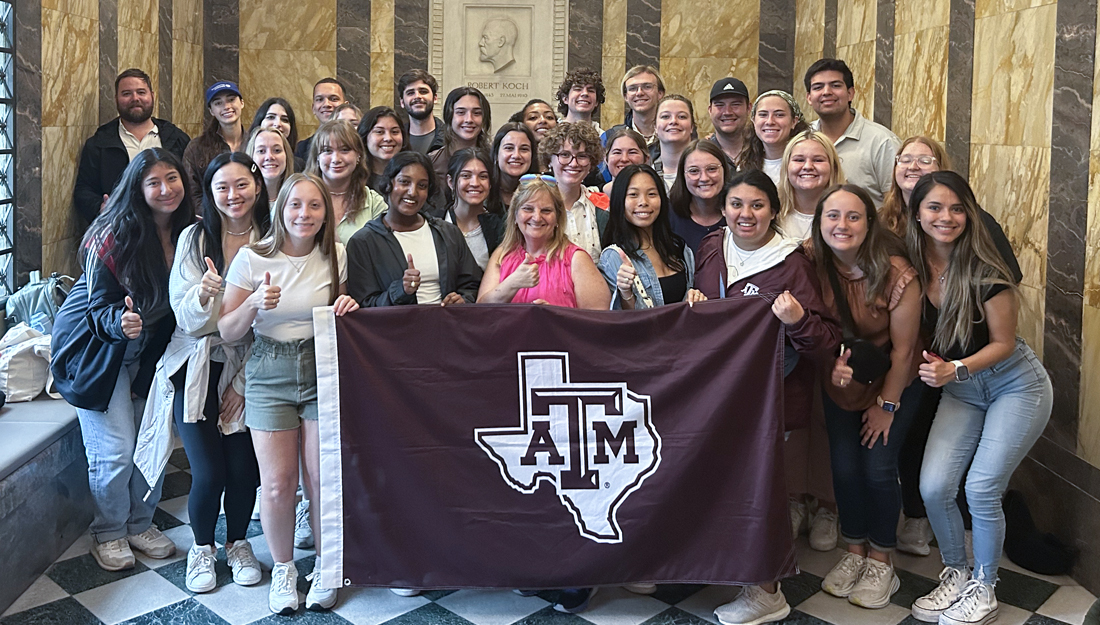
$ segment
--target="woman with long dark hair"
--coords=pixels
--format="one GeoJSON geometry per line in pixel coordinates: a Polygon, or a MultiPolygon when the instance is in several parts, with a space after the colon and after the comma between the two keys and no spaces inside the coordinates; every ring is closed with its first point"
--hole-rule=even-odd
{"type": "Polygon", "coordinates": [[[409,141],[408,122],[399,111],[387,106],[379,106],[369,110],[358,126],[357,131],[364,145],[366,165],[371,174],[368,185],[371,189],[380,194],[383,187],[383,174],[388,163],[397,153],[411,149],[409,141]]]}
{"type": "Polygon", "coordinates": [[[723,213],[724,197],[722,193],[725,183],[733,173],[728,160],[718,145],[712,141],[702,140],[690,143],[684,150],[680,158],[681,164],[669,194],[670,200],[670,223],[674,233],[683,238],[693,251],[697,251],[701,241],[707,235],[723,227],[725,223],[723,213]]]}
{"type": "Polygon", "coordinates": [[[490,256],[499,244],[503,233],[503,215],[487,210],[487,203],[495,188],[490,173],[490,160],[489,155],[470,148],[458,151],[451,159],[447,180],[455,199],[445,215],[444,220],[457,226],[462,233],[469,249],[479,267],[484,271],[490,256]]]}
{"type": "Polygon", "coordinates": [[[612,309],[642,309],[683,301],[693,303],[707,298],[694,287],[695,262],[692,250],[672,229],[669,220],[669,202],[659,175],[647,165],[628,165],[620,171],[612,190],[609,222],[602,238],[603,249],[598,267],[613,292],[612,309]]]}
{"type": "Polygon", "coordinates": [[[545,100],[535,98],[528,101],[523,108],[509,119],[510,122],[521,122],[531,130],[536,139],[536,143],[542,139],[545,134],[557,126],[558,121],[555,111],[545,100]]]}
{"type": "Polygon", "coordinates": [[[490,105],[484,94],[478,89],[466,86],[453,89],[445,99],[443,111],[444,131],[444,146],[428,154],[437,179],[445,179],[451,155],[461,149],[475,147],[490,153],[489,131],[492,127],[490,105]]]}
{"type": "Polygon", "coordinates": [[[292,145],[297,145],[298,135],[295,112],[289,102],[279,97],[274,97],[266,100],[258,107],[248,130],[250,134],[258,127],[278,129],[292,145]]]}
{"type": "Polygon", "coordinates": [[[134,567],[132,547],[152,558],[167,558],[175,552],[175,545],[151,523],[160,495],[161,479],[154,479],[151,485],[135,467],[137,432],[155,368],[175,328],[169,294],[169,275],[180,234],[194,219],[183,164],[174,154],[156,147],[140,152],[128,165],[103,210],[84,235],[79,256],[85,273],[79,278],[56,317],[52,337],[52,367],[58,391],[77,410],[89,468],[89,487],[94,507],[90,530],[94,543],[91,554],[102,568],[111,572],[134,567]]]}
{"type": "Polygon", "coordinates": [[[985,624],[997,618],[998,606],[994,590],[1005,537],[1005,521],[1001,500],[1011,476],[1042,433],[1051,413],[1054,394],[1046,371],[1028,345],[1016,335],[1018,298],[1014,276],[987,230],[971,188],[963,177],[951,171],[928,173],[913,188],[907,233],[908,251],[926,288],[921,325],[932,341],[918,372],[927,385],[944,389],[928,438],[920,480],[920,489],[945,567],[938,587],[913,603],[912,612],[917,620],[952,624],[985,624]],[[955,498],[962,478],[972,519],[973,572],[968,561],[964,521],[955,498]]]}
{"type": "Polygon", "coordinates": [[[493,165],[491,171],[492,193],[487,204],[487,209],[503,218],[521,176],[528,174],[538,173],[537,138],[530,128],[519,122],[510,122],[499,128],[492,143],[492,159],[493,165]]]}
{"type": "Polygon", "coordinates": [[[214,157],[221,153],[243,150],[248,138],[243,125],[244,100],[237,85],[229,81],[220,81],[210,86],[205,93],[206,110],[209,115],[206,119],[202,133],[188,144],[183,156],[193,206],[201,206],[203,177],[207,167],[214,157]]]}

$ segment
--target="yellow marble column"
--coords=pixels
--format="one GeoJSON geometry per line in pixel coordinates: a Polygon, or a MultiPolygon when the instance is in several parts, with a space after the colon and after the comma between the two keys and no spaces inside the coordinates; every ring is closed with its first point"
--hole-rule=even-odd
{"type": "Polygon", "coordinates": [[[893,96],[893,131],[902,139],[915,135],[929,136],[941,142],[945,139],[949,32],[951,0],[896,0],[895,15],[893,96]]]}
{"type": "MultiPolygon", "coordinates": [[[[391,106],[394,102],[394,22],[394,0],[371,0],[371,70],[370,81],[372,106],[391,106]]],[[[437,111],[437,117],[442,115],[442,100],[437,111]]],[[[439,94],[442,99],[446,94],[439,94]]]]}
{"type": "Polygon", "coordinates": [[[803,78],[809,67],[823,56],[825,31],[825,0],[796,0],[796,17],[794,63],[794,95],[808,121],[816,120],[816,115],[811,107],[806,104],[806,91],[803,78]]]}
{"type": "Polygon", "coordinates": [[[195,137],[201,134],[204,107],[203,60],[203,7],[202,0],[173,0],[173,39],[172,46],[173,122],[191,137],[195,137]]]}
{"type": "Polygon", "coordinates": [[[838,2],[837,13],[837,27],[836,58],[844,60],[852,71],[856,93],[852,104],[865,118],[874,119],[874,96],[877,20],[877,0],[843,0],[838,2]]]}
{"type": "MultiPolygon", "coordinates": [[[[157,0],[118,0],[117,40],[118,62],[117,67],[120,72],[130,68],[140,68],[151,77],[154,91],[159,83],[159,5],[157,0]]],[[[159,115],[159,111],[154,112],[159,115]]]]}
{"type": "Polygon", "coordinates": [[[603,58],[601,74],[606,90],[606,100],[601,109],[601,126],[607,129],[622,122],[625,112],[625,103],[623,99],[620,84],[625,73],[627,0],[605,0],[603,22],[603,58]]]}

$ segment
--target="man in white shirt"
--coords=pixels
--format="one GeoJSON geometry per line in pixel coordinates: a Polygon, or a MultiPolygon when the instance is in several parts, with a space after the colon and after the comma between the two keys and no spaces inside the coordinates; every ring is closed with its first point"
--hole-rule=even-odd
{"type": "Polygon", "coordinates": [[[807,71],[804,79],[808,102],[819,118],[810,126],[815,130],[824,133],[834,144],[848,182],[862,187],[869,193],[878,208],[891,186],[896,154],[901,142],[891,130],[864,117],[850,106],[855,94],[853,74],[843,60],[825,58],[817,61],[807,71]]]}

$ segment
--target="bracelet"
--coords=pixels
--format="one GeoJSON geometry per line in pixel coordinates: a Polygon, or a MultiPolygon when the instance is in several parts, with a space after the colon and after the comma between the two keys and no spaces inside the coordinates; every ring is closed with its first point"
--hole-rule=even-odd
{"type": "Polygon", "coordinates": [[[625,294],[624,296],[620,290],[620,295],[624,301],[634,301],[635,297],[633,293],[631,292],[628,298],[625,294]]]}

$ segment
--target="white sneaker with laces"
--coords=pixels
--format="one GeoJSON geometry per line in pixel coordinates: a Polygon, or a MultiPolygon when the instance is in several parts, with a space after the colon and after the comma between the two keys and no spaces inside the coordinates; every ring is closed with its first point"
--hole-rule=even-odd
{"type": "Polygon", "coordinates": [[[234,583],[243,586],[250,586],[259,582],[262,577],[262,572],[248,539],[243,539],[226,545],[227,560],[232,572],[234,583]]]}
{"type": "Polygon", "coordinates": [[[118,571],[135,567],[135,558],[126,537],[100,543],[94,544],[91,550],[91,554],[100,567],[108,571],[118,571]]]}
{"type": "Polygon", "coordinates": [[[807,509],[805,504],[793,498],[789,498],[788,503],[790,523],[791,523],[792,540],[797,540],[807,520],[807,509]]]}
{"type": "Polygon", "coordinates": [[[306,499],[302,499],[296,506],[295,517],[294,546],[299,549],[309,549],[314,547],[314,537],[309,522],[310,501],[306,499]]]}
{"type": "Polygon", "coordinates": [[[941,614],[939,621],[939,625],[984,625],[996,620],[999,610],[993,585],[985,583],[977,579],[971,579],[965,586],[959,599],[941,614]]]}
{"type": "Polygon", "coordinates": [[[851,552],[846,552],[841,559],[830,571],[823,580],[821,584],[822,590],[831,595],[842,598],[848,598],[863,572],[867,558],[851,552]]]}
{"type": "Polygon", "coordinates": [[[256,521],[260,520],[261,506],[261,500],[262,486],[256,488],[256,496],[254,506],[251,517],[251,520],[256,521]]]}
{"type": "Polygon", "coordinates": [[[945,567],[939,576],[940,584],[929,593],[915,600],[912,607],[912,613],[915,619],[924,622],[936,623],[940,620],[940,616],[958,599],[971,576],[969,569],[962,570],[949,567],[945,567]]]}
{"type": "Polygon", "coordinates": [[[902,529],[898,534],[897,550],[919,556],[926,556],[930,554],[930,543],[933,538],[933,534],[928,518],[911,518],[905,517],[902,529]]]}
{"type": "Polygon", "coordinates": [[[750,586],[744,587],[736,599],[715,609],[715,615],[722,625],[759,625],[766,623],[781,621],[789,615],[791,609],[784,596],[777,584],[777,591],[770,594],[759,586],[750,586]]]}
{"type": "Polygon", "coordinates": [[[838,540],[838,522],[836,513],[826,508],[819,508],[812,521],[809,536],[809,545],[816,551],[830,551],[836,548],[838,540]]]}
{"type": "Polygon", "coordinates": [[[320,587],[320,579],[319,575],[320,563],[318,558],[315,562],[315,570],[306,577],[311,581],[311,585],[306,597],[306,609],[312,611],[322,611],[331,609],[337,603],[337,589],[328,589],[320,587]]]}
{"type": "Polygon", "coordinates": [[[215,545],[203,546],[195,544],[190,548],[187,557],[187,563],[185,583],[188,590],[194,593],[204,593],[213,590],[216,586],[216,576],[215,572],[216,550],[215,545]]]}
{"type": "Polygon", "coordinates": [[[879,609],[889,605],[891,596],[900,589],[900,581],[896,574],[893,566],[871,558],[866,558],[864,571],[848,596],[849,602],[858,606],[871,609],[879,609]]]}
{"type": "Polygon", "coordinates": [[[297,588],[297,570],[292,562],[275,563],[272,569],[269,593],[269,608],[271,612],[287,617],[297,611],[299,604],[297,588]]]}
{"type": "Polygon", "coordinates": [[[643,595],[651,595],[655,593],[657,589],[657,585],[653,583],[629,583],[623,585],[623,588],[633,593],[643,595]]]}
{"type": "Polygon", "coordinates": [[[170,557],[176,553],[176,547],[172,540],[165,536],[160,530],[152,526],[146,530],[138,534],[131,535],[126,538],[132,548],[137,550],[148,557],[156,559],[164,559],[170,557]]]}

